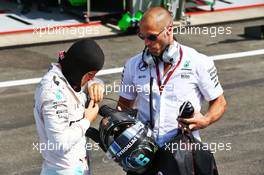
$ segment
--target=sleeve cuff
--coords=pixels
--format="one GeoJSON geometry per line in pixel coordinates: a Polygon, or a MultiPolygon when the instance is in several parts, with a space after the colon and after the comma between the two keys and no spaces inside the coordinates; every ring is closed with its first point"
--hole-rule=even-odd
{"type": "Polygon", "coordinates": [[[211,94],[207,97],[206,98],[207,101],[211,101],[216,99],[218,97],[224,93],[223,89],[222,88],[217,91],[211,94]]]}
{"type": "Polygon", "coordinates": [[[88,119],[84,118],[83,119],[78,122],[78,123],[82,128],[85,132],[90,126],[90,121],[88,119]]]}
{"type": "Polygon", "coordinates": [[[89,81],[88,80],[87,87],[88,88],[93,85],[93,84],[98,83],[104,86],[104,82],[100,79],[99,78],[95,78],[93,79],[89,81]]]}

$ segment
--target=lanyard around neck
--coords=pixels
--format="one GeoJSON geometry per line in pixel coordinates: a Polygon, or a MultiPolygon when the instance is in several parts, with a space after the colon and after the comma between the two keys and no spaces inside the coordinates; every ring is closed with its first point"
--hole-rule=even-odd
{"type": "Polygon", "coordinates": [[[180,57],[176,65],[173,69],[173,70],[170,71],[167,76],[164,82],[162,83],[161,84],[161,80],[159,68],[158,64],[156,64],[156,71],[157,75],[158,83],[160,94],[161,96],[162,94],[163,89],[167,83],[174,72],[180,64],[182,59],[182,50],[180,46],[180,57]]]}

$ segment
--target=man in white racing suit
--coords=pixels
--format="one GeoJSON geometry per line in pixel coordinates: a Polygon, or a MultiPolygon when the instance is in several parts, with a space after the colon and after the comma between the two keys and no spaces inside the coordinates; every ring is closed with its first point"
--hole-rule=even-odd
{"type": "Polygon", "coordinates": [[[59,62],[51,64],[50,70],[46,73],[37,87],[35,94],[35,98],[34,115],[40,142],[40,151],[44,160],[42,166],[41,175],[78,175],[89,174],[86,153],[87,151],[85,133],[89,127],[91,122],[95,120],[99,109],[98,104],[103,98],[103,86],[99,83],[91,83],[96,73],[103,67],[104,61],[104,55],[100,47],[92,40],[86,39],[82,39],[73,44],[63,57],[60,57],[59,62]],[[89,80],[89,94],[91,99],[87,107],[85,107],[87,97],[84,86],[86,85],[89,80]]]}

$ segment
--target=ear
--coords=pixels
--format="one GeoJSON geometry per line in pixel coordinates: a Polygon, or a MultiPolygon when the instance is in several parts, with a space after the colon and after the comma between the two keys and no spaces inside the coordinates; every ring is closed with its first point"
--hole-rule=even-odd
{"type": "Polygon", "coordinates": [[[167,34],[170,35],[173,31],[173,26],[169,26],[167,30],[167,34]]]}

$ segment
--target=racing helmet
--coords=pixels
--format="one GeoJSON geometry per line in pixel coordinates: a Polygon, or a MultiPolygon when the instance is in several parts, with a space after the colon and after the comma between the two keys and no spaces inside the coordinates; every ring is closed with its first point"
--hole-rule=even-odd
{"type": "Polygon", "coordinates": [[[145,125],[128,112],[120,112],[113,109],[105,105],[100,108],[99,113],[104,117],[101,121],[99,128],[100,137],[102,144],[104,148],[111,156],[124,170],[140,174],[144,172],[148,169],[151,164],[156,152],[158,148],[154,141],[154,137],[151,129],[146,125],[145,125]]]}

